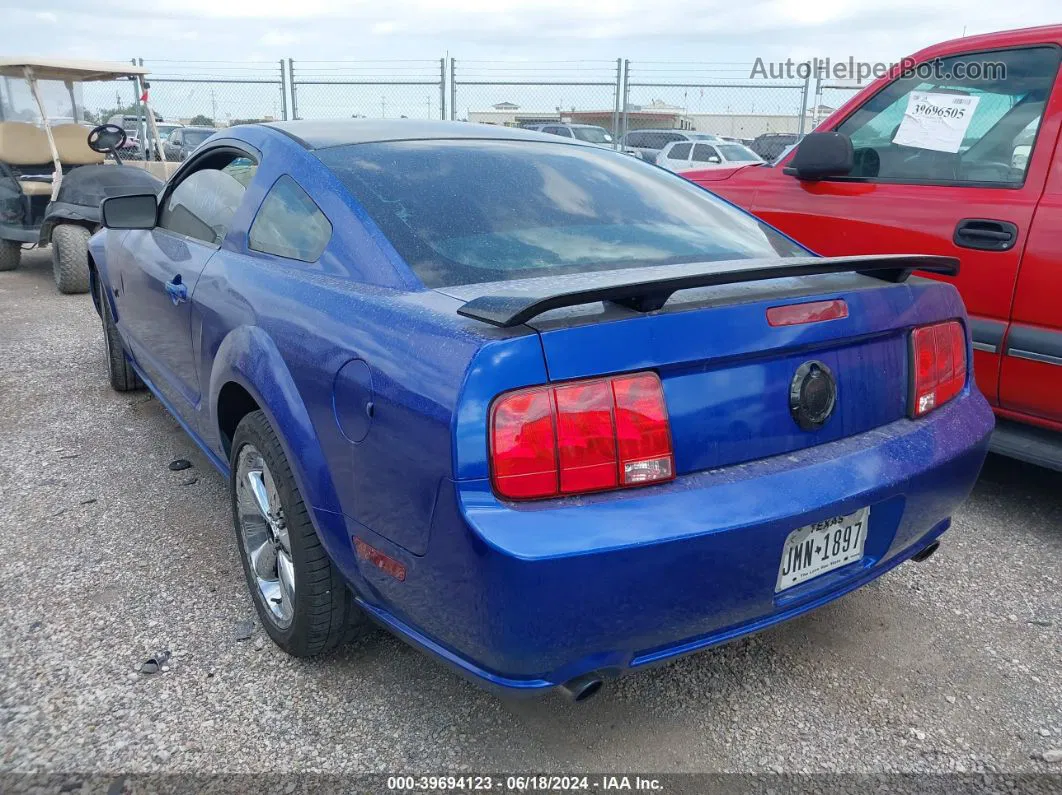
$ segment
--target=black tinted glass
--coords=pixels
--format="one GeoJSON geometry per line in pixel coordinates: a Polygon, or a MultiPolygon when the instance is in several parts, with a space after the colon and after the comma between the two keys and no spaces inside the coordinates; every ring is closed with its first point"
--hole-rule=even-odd
{"type": "Polygon", "coordinates": [[[270,190],[256,216],[249,233],[249,245],[251,249],[309,263],[318,259],[328,242],[332,232],[331,224],[311,198],[293,179],[285,175],[281,177],[270,190]]]}
{"type": "Polygon", "coordinates": [[[683,179],[628,156],[595,147],[577,147],[538,142],[435,140],[351,145],[320,150],[315,154],[340,178],[427,287],[670,263],[807,254],[802,249],[769,227],[683,179]]]}

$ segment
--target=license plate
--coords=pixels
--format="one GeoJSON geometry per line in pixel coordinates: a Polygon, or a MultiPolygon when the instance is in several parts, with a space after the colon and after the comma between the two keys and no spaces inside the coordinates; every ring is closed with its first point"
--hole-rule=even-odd
{"type": "Polygon", "coordinates": [[[797,529],[789,534],[783,547],[776,587],[776,593],[862,558],[863,554],[869,516],[869,506],[848,515],[833,518],[797,529]]]}

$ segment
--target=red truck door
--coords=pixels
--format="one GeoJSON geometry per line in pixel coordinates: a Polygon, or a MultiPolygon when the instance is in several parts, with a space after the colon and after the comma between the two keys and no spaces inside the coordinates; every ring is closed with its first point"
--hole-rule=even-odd
{"type": "Polygon", "coordinates": [[[1023,254],[1002,366],[1000,382],[1000,402],[1005,416],[1014,411],[1021,414],[1018,418],[1062,431],[1062,136],[1055,145],[1046,187],[1036,210],[1023,254]]]}
{"type": "Polygon", "coordinates": [[[1000,363],[1023,251],[1050,164],[1062,114],[1062,89],[1052,92],[1059,69],[1060,49],[1054,45],[1031,45],[935,58],[931,75],[920,72],[890,81],[842,116],[819,129],[847,133],[855,148],[855,168],[848,176],[801,182],[778,167],[745,169],[729,179],[702,183],[709,189],[745,207],[822,255],[905,252],[959,256],[962,264],[956,281],[971,316],[978,385],[990,402],[999,406],[1000,363]]]}

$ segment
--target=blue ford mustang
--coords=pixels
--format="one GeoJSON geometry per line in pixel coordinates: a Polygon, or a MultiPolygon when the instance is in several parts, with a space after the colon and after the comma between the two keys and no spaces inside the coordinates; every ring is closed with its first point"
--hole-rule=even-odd
{"type": "Polygon", "coordinates": [[[107,199],[103,206],[106,228],[90,240],[93,295],[101,316],[111,384],[117,389],[151,388],[230,483],[235,528],[251,594],[266,631],[289,654],[312,655],[336,646],[370,617],[481,683],[515,695],[560,688],[575,700],[589,697],[610,677],[762,629],[835,599],[910,559],[931,555],[980,470],[993,420],[971,377],[967,320],[957,292],[938,277],[955,271],[955,260],[922,256],[818,258],[759,221],[677,176],[618,153],[538,133],[459,123],[363,121],[303,122],[238,127],[216,134],[182,165],[161,193],[107,199]]]}

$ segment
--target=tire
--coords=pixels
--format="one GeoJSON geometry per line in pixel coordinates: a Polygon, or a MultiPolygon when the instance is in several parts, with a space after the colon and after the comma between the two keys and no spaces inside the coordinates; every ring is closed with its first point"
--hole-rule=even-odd
{"type": "Polygon", "coordinates": [[[234,434],[230,464],[230,489],[234,527],[249,591],[266,634],[283,650],[294,657],[308,657],[326,652],[346,641],[364,625],[366,618],[320,543],[279,440],[262,411],[255,411],[243,417],[234,434]]]}
{"type": "Polygon", "coordinates": [[[14,241],[0,240],[0,271],[9,271],[14,270],[19,267],[21,254],[21,244],[14,241]]]}
{"type": "Polygon", "coordinates": [[[144,388],[144,384],[132,366],[123,347],[111,311],[102,280],[97,279],[99,304],[108,374],[110,384],[115,391],[126,392],[144,388]]]}
{"type": "Polygon", "coordinates": [[[87,246],[91,233],[87,228],[74,224],[60,224],[53,228],[51,237],[53,270],[56,285],[61,293],[74,294],[88,292],[90,285],[87,246]]]}

